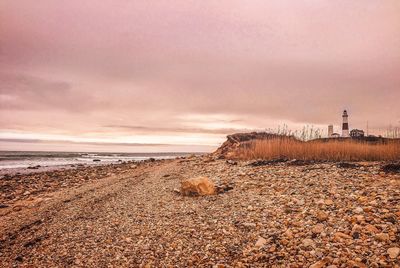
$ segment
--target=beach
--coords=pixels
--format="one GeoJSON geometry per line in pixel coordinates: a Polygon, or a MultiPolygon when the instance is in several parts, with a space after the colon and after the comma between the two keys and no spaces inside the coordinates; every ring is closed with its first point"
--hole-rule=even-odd
{"type": "Polygon", "coordinates": [[[398,267],[400,263],[399,255],[400,231],[400,173],[383,172],[381,162],[352,163],[348,165],[333,163],[260,162],[224,160],[208,155],[179,158],[74,168],[16,175],[3,175],[0,205],[0,263],[5,267],[261,267],[398,267]],[[204,196],[183,196],[179,191],[182,180],[199,176],[209,177],[221,190],[216,195],[204,196]]]}
{"type": "Polygon", "coordinates": [[[94,267],[187,268],[400,268],[400,0],[308,1],[256,1],[118,0],[108,1],[0,0],[0,268],[94,267]]]}

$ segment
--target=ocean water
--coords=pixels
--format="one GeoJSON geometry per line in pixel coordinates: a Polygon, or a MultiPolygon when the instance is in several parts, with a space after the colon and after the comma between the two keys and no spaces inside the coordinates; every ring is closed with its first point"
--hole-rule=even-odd
{"type": "Polygon", "coordinates": [[[50,167],[74,165],[80,164],[89,165],[97,165],[115,163],[126,161],[139,161],[151,158],[158,159],[169,159],[188,155],[192,153],[98,153],[76,152],[24,152],[0,151],[0,170],[9,169],[20,169],[38,166],[45,167],[50,167]]]}

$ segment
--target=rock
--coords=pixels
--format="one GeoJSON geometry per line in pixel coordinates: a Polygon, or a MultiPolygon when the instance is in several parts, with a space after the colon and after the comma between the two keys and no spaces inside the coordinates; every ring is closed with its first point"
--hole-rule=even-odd
{"type": "Polygon", "coordinates": [[[364,211],[363,208],[359,207],[356,208],[352,211],[357,214],[359,214],[363,212],[364,211]]]}
{"type": "Polygon", "coordinates": [[[7,208],[10,206],[5,204],[0,203],[0,208],[7,208]]]}
{"type": "Polygon", "coordinates": [[[396,163],[392,163],[386,164],[382,166],[381,170],[387,173],[400,173],[400,162],[396,163]]]}
{"type": "Polygon", "coordinates": [[[260,160],[254,161],[249,164],[249,166],[257,167],[262,166],[275,164],[287,162],[289,160],[286,158],[275,158],[277,159],[267,160],[260,160]]]}
{"type": "Polygon", "coordinates": [[[208,163],[213,162],[216,160],[214,158],[210,157],[209,158],[208,156],[204,158],[203,161],[204,163],[208,163]]]}
{"type": "Polygon", "coordinates": [[[273,247],[272,245],[268,251],[269,252],[271,253],[276,251],[276,247],[274,244],[273,247]]]}
{"type": "Polygon", "coordinates": [[[357,224],[355,224],[354,226],[353,224],[352,231],[353,232],[360,232],[362,230],[362,226],[357,224]]]}
{"type": "Polygon", "coordinates": [[[317,234],[322,233],[324,229],[324,225],[322,224],[318,224],[314,226],[311,231],[315,234],[317,234]]]}
{"type": "Polygon", "coordinates": [[[234,189],[234,185],[231,183],[226,183],[222,184],[216,185],[216,189],[217,193],[224,193],[230,191],[234,189]]]}
{"type": "Polygon", "coordinates": [[[284,234],[285,234],[288,239],[293,239],[293,235],[292,231],[288,229],[289,230],[286,230],[284,234]]]}
{"type": "Polygon", "coordinates": [[[259,238],[255,244],[256,249],[257,248],[260,248],[264,246],[267,242],[267,240],[262,237],[259,237],[259,238]]]}
{"type": "Polygon", "coordinates": [[[378,232],[378,229],[374,226],[370,224],[369,224],[365,226],[363,230],[368,233],[372,233],[374,234],[378,232]]]}
{"type": "Polygon", "coordinates": [[[321,260],[309,266],[309,268],[321,268],[325,267],[326,263],[327,265],[327,260],[321,260]]]}
{"type": "Polygon", "coordinates": [[[347,267],[358,268],[367,268],[367,266],[362,262],[358,260],[350,260],[349,262],[348,260],[347,267]]]}
{"type": "Polygon", "coordinates": [[[295,203],[298,205],[303,206],[305,203],[304,199],[298,199],[294,198],[293,201],[295,203]]]}
{"type": "Polygon", "coordinates": [[[365,217],[362,215],[357,215],[353,218],[359,223],[364,222],[365,221],[365,217]]]}
{"type": "Polygon", "coordinates": [[[325,205],[329,206],[332,205],[333,205],[333,200],[329,199],[325,199],[327,200],[324,200],[325,205]]]}
{"type": "Polygon", "coordinates": [[[237,162],[232,160],[227,160],[226,163],[230,165],[237,165],[237,162]]]}
{"type": "Polygon", "coordinates": [[[101,160],[99,159],[93,159],[93,162],[101,162],[101,160]]]}
{"type": "Polygon", "coordinates": [[[336,232],[334,235],[334,240],[340,242],[340,241],[345,240],[352,239],[352,237],[351,236],[341,232],[336,232]]]}
{"type": "Polygon", "coordinates": [[[398,257],[400,253],[400,248],[398,247],[391,247],[393,248],[389,248],[387,251],[387,253],[391,259],[394,259],[398,257]]]}
{"type": "Polygon", "coordinates": [[[251,222],[249,223],[250,222],[246,222],[242,224],[244,227],[249,228],[255,228],[257,225],[256,224],[251,222]]]}
{"type": "Polygon", "coordinates": [[[302,160],[295,159],[288,161],[287,165],[294,166],[301,166],[310,165],[314,163],[314,161],[310,161],[302,160]]]}
{"type": "Polygon", "coordinates": [[[212,195],[216,193],[216,189],[215,185],[209,178],[205,177],[197,177],[199,178],[194,178],[182,181],[181,184],[181,191],[180,189],[181,194],[186,196],[201,195],[201,196],[206,195],[212,195]]]}
{"type": "Polygon", "coordinates": [[[352,163],[345,162],[341,162],[337,164],[337,167],[340,168],[355,168],[359,166],[359,165],[352,163]]]}
{"type": "Polygon", "coordinates": [[[360,233],[358,232],[353,232],[352,236],[354,240],[355,239],[359,239],[360,237],[360,233]]]}
{"type": "Polygon", "coordinates": [[[323,211],[318,211],[316,215],[316,218],[320,221],[326,221],[329,217],[327,213],[323,211]]]}
{"type": "Polygon", "coordinates": [[[21,256],[17,256],[15,259],[16,261],[21,262],[23,261],[23,257],[21,256]]]}
{"type": "Polygon", "coordinates": [[[42,166],[38,165],[35,165],[37,166],[30,166],[26,168],[28,169],[38,169],[42,166]]]}
{"type": "Polygon", "coordinates": [[[380,233],[375,235],[375,239],[379,241],[384,242],[389,240],[389,235],[386,233],[380,233]]]}
{"type": "Polygon", "coordinates": [[[304,247],[308,248],[309,247],[314,247],[315,244],[313,240],[308,238],[304,239],[302,242],[304,247]]]}
{"type": "Polygon", "coordinates": [[[377,200],[373,200],[368,203],[373,206],[379,205],[378,204],[377,200]]]}

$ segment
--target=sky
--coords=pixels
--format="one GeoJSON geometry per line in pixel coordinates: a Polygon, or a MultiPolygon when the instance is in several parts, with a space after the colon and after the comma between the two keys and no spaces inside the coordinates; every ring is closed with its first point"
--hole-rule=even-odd
{"type": "Polygon", "coordinates": [[[365,129],[368,120],[370,131],[377,133],[391,126],[400,126],[400,1],[396,0],[269,0],[221,0],[215,1],[167,0],[74,0],[64,1],[42,0],[1,0],[0,5],[0,150],[116,151],[139,152],[164,151],[211,151],[224,141],[226,134],[256,130],[275,129],[285,124],[293,130],[309,125],[326,131],[328,124],[334,124],[337,132],[340,128],[342,110],[348,109],[350,128],[365,129]]]}

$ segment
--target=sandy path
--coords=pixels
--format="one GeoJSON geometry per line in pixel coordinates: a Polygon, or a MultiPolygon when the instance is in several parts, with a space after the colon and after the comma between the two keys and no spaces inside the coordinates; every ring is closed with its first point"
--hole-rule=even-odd
{"type": "Polygon", "coordinates": [[[13,213],[2,219],[2,235],[7,237],[1,244],[1,258],[6,259],[5,264],[12,259],[17,260],[13,264],[28,265],[32,264],[51,265],[58,264],[62,266],[74,264],[94,263],[106,266],[113,259],[118,265],[123,259],[123,253],[120,249],[128,246],[129,242],[133,243],[135,237],[139,236],[139,229],[142,233],[146,227],[141,224],[143,217],[151,217],[153,207],[158,207],[158,198],[154,195],[160,195],[160,189],[154,182],[174,165],[170,163],[156,167],[141,167],[132,171],[122,177],[113,177],[81,187],[72,191],[66,190],[51,194],[56,197],[46,204],[34,209],[13,213]],[[108,259],[103,258],[108,255],[108,259]]]}

